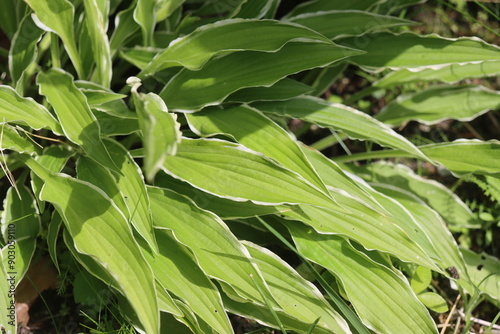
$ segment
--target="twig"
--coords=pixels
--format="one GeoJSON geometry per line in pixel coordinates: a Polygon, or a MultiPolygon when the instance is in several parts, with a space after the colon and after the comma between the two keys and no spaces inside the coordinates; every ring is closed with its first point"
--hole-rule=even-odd
{"type": "MultiPolygon", "coordinates": [[[[487,327],[491,326],[491,328],[496,330],[500,330],[500,325],[493,324],[490,322],[480,319],[476,318],[471,316],[469,320],[482,326],[486,326],[487,327]]],[[[458,314],[465,319],[465,314],[463,311],[459,310],[458,309],[458,314]]]]}
{"type": "Polygon", "coordinates": [[[452,307],[446,320],[440,333],[440,334],[444,334],[449,323],[451,319],[452,315],[455,310],[458,303],[461,297],[461,295],[459,294],[456,299],[452,307]]]}
{"type": "Polygon", "coordinates": [[[452,334],[458,334],[460,329],[461,317],[457,317],[457,320],[455,326],[454,333],[452,334]]]}

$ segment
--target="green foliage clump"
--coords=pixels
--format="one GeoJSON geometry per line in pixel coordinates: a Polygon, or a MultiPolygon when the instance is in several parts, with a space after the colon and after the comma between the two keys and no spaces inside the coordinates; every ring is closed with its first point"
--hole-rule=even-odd
{"type": "Polygon", "coordinates": [[[466,302],[466,325],[471,327],[471,309],[484,299],[499,307],[498,259],[460,248],[450,232],[478,228],[481,222],[456,194],[442,184],[422,177],[409,167],[394,162],[394,158],[426,164],[461,179],[475,182],[496,200],[500,165],[500,141],[459,138],[451,142],[430,141],[419,146],[394,130],[411,122],[430,127],[445,121],[467,122],[500,107],[500,92],[463,80],[496,76],[500,71],[500,49],[475,37],[447,38],[410,32],[415,22],[396,16],[402,9],[417,2],[312,0],[295,4],[273,0],[169,1],[165,0],[109,1],[85,0],[4,0],[0,17],[0,28],[9,47],[0,49],[0,55],[9,61],[0,65],[1,161],[5,192],[1,225],[1,272],[11,280],[0,279],[0,326],[8,333],[16,333],[15,312],[5,312],[13,303],[12,291],[26,274],[35,255],[50,257],[64,284],[73,286],[75,302],[85,306],[81,321],[94,330],[151,333],[234,333],[230,319],[239,316],[287,333],[438,333],[433,314],[448,311],[448,303],[431,284],[433,276],[450,281],[466,302]],[[349,95],[332,95],[331,85],[355,73],[371,80],[370,86],[349,95]],[[366,150],[330,158],[318,151],[339,142],[349,151],[344,141],[364,142],[366,150]],[[406,87],[405,93],[393,99],[374,115],[367,95],[382,99],[397,87],[406,87]],[[320,127],[332,134],[311,145],[311,139],[320,127]],[[93,291],[90,303],[84,290],[93,291]]]}

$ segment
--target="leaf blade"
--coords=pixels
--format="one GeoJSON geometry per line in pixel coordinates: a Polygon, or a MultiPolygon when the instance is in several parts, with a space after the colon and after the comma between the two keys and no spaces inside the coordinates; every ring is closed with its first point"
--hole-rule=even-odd
{"type": "Polygon", "coordinates": [[[208,62],[203,68],[197,71],[183,70],[173,77],[159,94],[173,110],[196,111],[206,106],[220,103],[233,92],[243,88],[261,86],[270,86],[287,76],[308,69],[325,66],[359,53],[357,51],[332,44],[318,43],[293,42],[285,45],[278,51],[273,53],[252,51],[236,52],[208,62]]]}
{"type": "Polygon", "coordinates": [[[45,95],[57,114],[61,124],[64,134],[73,142],[81,146],[88,155],[104,166],[112,169],[117,170],[102,141],[100,127],[90,109],[83,93],[77,89],[71,76],[62,70],[52,69],[46,72],[42,72],[38,75],[37,80],[41,94],[45,95]],[[72,105],[72,109],[67,107],[72,105]]]}

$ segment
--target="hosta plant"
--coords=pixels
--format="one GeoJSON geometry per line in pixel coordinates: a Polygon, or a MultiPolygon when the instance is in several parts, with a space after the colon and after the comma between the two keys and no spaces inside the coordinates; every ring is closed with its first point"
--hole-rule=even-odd
{"type": "Polygon", "coordinates": [[[170,0],[103,1],[99,0],[1,0],[0,27],[2,31],[0,105],[0,141],[3,176],[2,253],[0,288],[0,325],[9,334],[17,330],[14,294],[34,259],[46,256],[67,284],[88,287],[88,294],[108,293],[104,306],[119,312],[120,319],[142,333],[233,333],[230,317],[237,315],[288,333],[438,333],[433,314],[447,311],[446,300],[428,289],[432,275],[449,280],[471,307],[484,298],[499,306],[498,260],[458,248],[450,230],[478,227],[478,221],[467,206],[449,188],[420,176],[407,166],[382,161],[386,158],[407,158],[437,166],[459,178],[474,178],[499,190],[500,142],[469,139],[415,145],[394,129],[412,120],[429,126],[448,119],[468,121],[500,105],[500,93],[481,86],[460,84],[464,79],[494,76],[500,72],[500,49],[475,37],[453,39],[410,32],[411,22],[396,15],[400,9],[418,1],[336,1],[222,0],[218,1],[170,0]],[[305,126],[331,129],[333,141],[363,141],[372,151],[330,158],[301,142],[288,126],[298,119],[305,126]],[[421,82],[425,88],[399,96],[374,116],[351,107],[364,95],[411,82],[421,82]],[[323,95],[333,83],[354,70],[381,78],[348,101],[323,95]],[[352,163],[369,159],[369,164],[352,163]]]}

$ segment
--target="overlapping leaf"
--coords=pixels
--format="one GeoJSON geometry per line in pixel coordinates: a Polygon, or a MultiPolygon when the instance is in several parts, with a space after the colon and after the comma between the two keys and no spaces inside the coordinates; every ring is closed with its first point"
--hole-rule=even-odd
{"type": "Polygon", "coordinates": [[[369,34],[365,35],[361,38],[349,38],[342,40],[342,44],[362,50],[367,52],[365,54],[357,56],[351,58],[351,61],[359,65],[374,68],[386,67],[394,69],[409,68],[440,68],[446,65],[455,64],[464,64],[487,61],[500,60],[500,49],[496,46],[487,43],[477,38],[471,38],[467,37],[455,39],[449,39],[434,35],[422,36],[412,33],[405,33],[397,35],[384,32],[383,33],[369,34]]]}
{"type": "Polygon", "coordinates": [[[5,198],[3,202],[3,206],[1,230],[6,246],[1,250],[3,259],[4,266],[11,277],[16,277],[13,283],[17,286],[28,270],[36,245],[36,240],[41,228],[41,223],[35,200],[33,196],[26,186],[22,185],[18,185],[16,191],[12,187],[8,190],[5,198]]]}
{"type": "Polygon", "coordinates": [[[30,158],[26,156],[19,157],[41,178],[46,182],[41,193],[41,199],[52,203],[61,215],[77,251],[92,258],[107,274],[113,276],[121,292],[125,295],[137,314],[146,333],[157,333],[159,326],[159,315],[152,271],[142,256],[125,217],[117,208],[108,196],[98,188],[88,183],[74,179],[63,174],[53,174],[30,158]]]}
{"type": "Polygon", "coordinates": [[[373,211],[346,194],[338,194],[331,192],[335,199],[350,213],[341,213],[336,210],[301,205],[300,209],[283,212],[282,215],[286,217],[301,221],[312,227],[319,233],[330,235],[335,234],[346,236],[351,239],[359,243],[368,249],[374,249],[392,254],[404,261],[413,262],[429,268],[436,268],[433,262],[420,246],[405,233],[398,218],[383,215],[373,211]]]}
{"type": "Polygon", "coordinates": [[[156,4],[156,0],[138,0],[135,8],[133,18],[138,23],[141,28],[143,39],[143,46],[152,46],[152,38],[156,21],[155,8],[156,4]]]}
{"type": "Polygon", "coordinates": [[[100,10],[97,0],[84,0],[84,3],[86,16],[85,20],[87,29],[91,43],[92,50],[96,64],[96,68],[95,73],[96,81],[105,87],[109,87],[111,81],[112,71],[111,53],[107,33],[107,13],[100,10]]]}
{"type": "Polygon", "coordinates": [[[241,1],[240,6],[232,13],[232,17],[247,18],[271,18],[275,17],[276,12],[280,3],[280,0],[255,0],[253,1],[241,1]]]}
{"type": "Polygon", "coordinates": [[[304,203],[315,205],[338,208],[333,200],[312,186],[302,180],[294,173],[276,164],[263,156],[240,145],[225,141],[204,139],[193,140],[184,138],[178,148],[177,154],[166,160],[163,167],[164,171],[173,176],[183,180],[200,189],[218,196],[238,201],[250,200],[257,203],[270,205],[287,203],[291,204],[304,203]]]}
{"type": "Polygon", "coordinates": [[[404,206],[419,223],[419,226],[430,240],[440,258],[435,261],[443,268],[455,267],[458,271],[460,277],[459,282],[469,293],[473,294],[474,290],[466,269],[463,258],[459,251],[458,247],[452,235],[447,228],[442,219],[435,211],[430,208],[421,200],[416,196],[400,188],[389,185],[378,184],[373,187],[379,191],[394,199],[404,206]]]}
{"type": "Polygon", "coordinates": [[[269,87],[254,87],[242,89],[233,93],[227,97],[226,101],[243,102],[266,101],[274,101],[287,100],[313,91],[311,87],[291,79],[286,78],[269,87]]]}
{"type": "Polygon", "coordinates": [[[307,39],[318,42],[329,43],[328,39],[316,32],[298,25],[271,20],[241,19],[230,19],[211,24],[204,25],[188,35],[176,40],[154,58],[143,71],[142,74],[154,73],[166,68],[180,65],[192,70],[199,70],[211,58],[219,53],[249,50],[270,52],[278,50],[288,42],[299,39],[307,39]]]}
{"type": "Polygon", "coordinates": [[[216,196],[193,187],[187,183],[176,179],[165,173],[158,173],[154,181],[154,185],[164,188],[172,190],[193,200],[199,208],[215,213],[218,216],[223,219],[245,218],[275,213],[279,211],[276,207],[267,205],[258,205],[250,201],[240,202],[216,196]]]}
{"type": "Polygon", "coordinates": [[[392,126],[397,126],[412,120],[416,120],[422,123],[430,125],[438,123],[446,119],[454,119],[462,121],[469,121],[487,112],[500,106],[500,92],[490,90],[482,86],[437,86],[411,94],[400,96],[396,100],[391,102],[376,115],[376,119],[392,126]]]}
{"type": "Polygon", "coordinates": [[[130,7],[118,13],[115,17],[115,28],[111,36],[110,41],[110,50],[113,57],[123,45],[128,38],[132,35],[139,29],[139,25],[134,21],[133,17],[135,9],[135,2],[130,7]]]}
{"type": "Polygon", "coordinates": [[[312,12],[289,18],[289,21],[305,26],[313,30],[318,32],[331,39],[336,39],[348,36],[356,36],[363,35],[370,32],[378,31],[393,27],[410,25],[414,22],[392,16],[382,15],[373,13],[354,10],[334,10],[332,11],[326,11],[312,12]]]}
{"type": "Polygon", "coordinates": [[[279,304],[283,306],[283,311],[292,316],[305,323],[313,323],[316,319],[320,319],[315,330],[324,329],[334,333],[350,333],[349,327],[345,321],[331,306],[323,297],[314,285],[307,281],[301,276],[289,265],[275,254],[264,248],[245,241],[245,245],[261,270],[273,294],[277,299],[279,304]]]}
{"type": "Polygon", "coordinates": [[[220,333],[233,333],[218,290],[198,265],[189,250],[178,242],[170,235],[169,231],[163,230],[159,230],[154,234],[159,243],[159,255],[150,254],[146,249],[143,249],[143,253],[153,270],[156,279],[166,290],[170,291],[185,302],[198,316],[209,324],[212,328],[220,333]]]}
{"type": "Polygon", "coordinates": [[[110,157],[101,139],[100,127],[90,109],[87,102],[84,94],[75,87],[72,77],[62,70],[52,69],[38,75],[37,81],[40,87],[41,94],[45,95],[57,114],[64,132],[68,139],[82,147],[85,152],[92,158],[104,166],[115,170],[117,169],[110,157]]]}
{"type": "Polygon", "coordinates": [[[363,205],[375,212],[378,212],[389,216],[390,214],[381,204],[377,202],[373,196],[366,190],[366,186],[359,179],[355,180],[348,176],[344,170],[334,162],[323,155],[319,152],[310,148],[305,145],[302,145],[302,149],[306,156],[313,166],[325,184],[339,192],[343,191],[347,193],[363,205]]]}
{"type": "Polygon", "coordinates": [[[416,81],[439,81],[448,83],[452,83],[469,78],[473,78],[493,76],[500,74],[500,61],[484,61],[486,62],[461,64],[453,64],[437,69],[422,69],[417,71],[405,69],[392,72],[387,75],[373,84],[374,86],[382,88],[388,88],[398,84],[416,81]]]}
{"type": "Polygon", "coordinates": [[[293,42],[285,45],[278,51],[273,53],[250,51],[232,53],[224,57],[216,59],[206,64],[201,70],[195,71],[184,69],[174,76],[159,94],[165,101],[170,109],[191,111],[200,109],[205,106],[217,104],[221,102],[230,94],[242,88],[261,86],[270,86],[287,76],[304,70],[328,65],[336,61],[358,54],[358,51],[326,43],[316,43],[293,42]]]}
{"type": "MultiPolygon", "coordinates": [[[[31,15],[27,15],[20,24],[13,38],[11,47],[9,51],[9,69],[12,80],[15,84],[17,86],[23,78],[23,76],[29,65],[33,63],[37,55],[37,44],[44,31],[38,28],[33,21],[31,15]]],[[[20,92],[23,90],[17,90],[20,92]]]]}
{"type": "Polygon", "coordinates": [[[500,261],[499,259],[484,253],[478,254],[468,249],[460,248],[461,252],[464,258],[471,279],[474,283],[481,293],[487,294],[496,305],[500,307],[500,261]]]}
{"type": "Polygon", "coordinates": [[[222,110],[207,110],[192,114],[186,114],[188,122],[192,130],[198,134],[204,136],[219,134],[228,134],[241,144],[274,160],[284,167],[297,173],[316,187],[328,195],[326,188],[314,169],[306,158],[295,140],[285,131],[275,123],[255,109],[245,106],[241,106],[222,110]]]}
{"type": "Polygon", "coordinates": [[[139,167],[133,159],[129,152],[121,145],[115,141],[107,138],[104,143],[115,165],[119,168],[121,175],[115,175],[116,179],[116,184],[122,195],[129,212],[131,223],[137,231],[147,242],[154,251],[158,248],[154,238],[153,227],[149,201],[143,176],[139,167]]]}
{"type": "Polygon", "coordinates": [[[359,167],[351,165],[343,165],[343,170],[348,170],[357,175],[370,182],[383,183],[389,184],[405,190],[417,196],[438,213],[446,221],[450,228],[457,227],[466,227],[471,228],[478,227],[479,223],[476,217],[461,199],[455,194],[443,185],[436,181],[427,179],[417,175],[407,167],[402,165],[394,165],[387,163],[380,162],[371,164],[366,167],[359,167]]]}
{"type": "Polygon", "coordinates": [[[317,234],[309,228],[297,224],[289,227],[298,249],[304,256],[328,269],[342,285],[350,301],[363,322],[374,331],[384,333],[419,333],[426,334],[438,332],[430,315],[424,306],[420,303],[407,282],[399,275],[386,267],[375,262],[365,255],[358,252],[343,239],[336,236],[329,236],[317,234]]]}
{"type": "Polygon", "coordinates": [[[207,275],[229,285],[239,297],[249,301],[265,304],[260,291],[264,293],[265,297],[271,301],[274,299],[265,284],[261,274],[245,248],[220,219],[210,212],[199,209],[192,201],[169,190],[150,187],[148,191],[151,201],[151,206],[155,227],[171,230],[175,239],[188,247],[196,257],[198,264],[207,275]],[[260,290],[254,285],[259,284],[260,290]]]}
{"type": "Polygon", "coordinates": [[[8,86],[0,85],[0,122],[10,122],[24,124],[28,125],[34,129],[48,128],[58,134],[62,134],[62,130],[60,125],[58,122],[46,108],[36,102],[31,98],[25,98],[20,96],[15,90],[8,86]]]}
{"type": "MultiPolygon", "coordinates": [[[[43,154],[37,157],[37,162],[44,167],[50,171],[56,173],[60,172],[63,168],[69,158],[72,154],[74,153],[60,146],[50,146],[43,150],[43,154]]],[[[31,183],[33,191],[37,200],[40,211],[43,212],[45,208],[45,202],[38,199],[44,183],[44,181],[35,174],[31,172],[31,183]]]]}
{"type": "Polygon", "coordinates": [[[379,3],[382,3],[386,0],[354,0],[350,1],[332,0],[312,0],[300,4],[291,11],[288,15],[291,16],[296,16],[300,14],[316,12],[324,11],[337,10],[366,10],[375,5],[379,3]]]}
{"type": "Polygon", "coordinates": [[[487,141],[461,139],[448,143],[431,144],[419,147],[429,158],[437,162],[456,174],[464,174],[471,173],[499,175],[500,171],[500,142],[495,140],[487,141]]]}
{"type": "Polygon", "coordinates": [[[79,55],[74,34],[74,29],[73,25],[74,21],[75,9],[72,3],[66,0],[54,0],[49,2],[42,0],[31,0],[26,1],[36,14],[35,23],[43,30],[56,33],[60,37],[69,56],[77,72],[79,77],[81,77],[85,71],[82,65],[82,61],[79,55]]]}
{"type": "Polygon", "coordinates": [[[157,95],[153,93],[144,94],[137,92],[136,87],[133,87],[132,92],[141,131],[143,136],[144,152],[144,167],[147,179],[152,180],[161,167],[167,156],[176,154],[177,146],[181,140],[181,136],[180,125],[177,121],[177,115],[168,112],[168,109],[163,100],[157,95]]]}
{"type": "Polygon", "coordinates": [[[264,112],[301,119],[312,123],[342,131],[350,137],[357,139],[375,141],[381,145],[401,149],[424,159],[426,159],[424,155],[412,144],[406,139],[392,130],[387,126],[363,113],[347,106],[339,104],[330,103],[318,98],[310,97],[305,96],[281,102],[257,102],[252,104],[253,107],[264,112]]]}
{"type": "Polygon", "coordinates": [[[0,149],[10,149],[22,153],[36,153],[39,151],[39,147],[35,145],[32,141],[25,137],[20,135],[19,131],[13,127],[5,124],[0,124],[0,149]]]}

